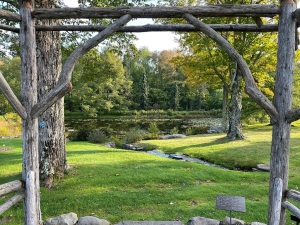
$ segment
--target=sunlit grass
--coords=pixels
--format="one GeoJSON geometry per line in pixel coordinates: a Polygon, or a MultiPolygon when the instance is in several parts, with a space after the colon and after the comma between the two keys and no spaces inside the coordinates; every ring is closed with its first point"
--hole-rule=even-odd
{"type": "MultiPolygon", "coordinates": [[[[216,194],[242,196],[246,197],[246,213],[233,213],[234,217],[239,218],[247,222],[257,221],[266,223],[268,207],[268,196],[269,174],[264,172],[247,172],[222,169],[204,165],[161,158],[146,153],[115,149],[110,149],[103,146],[82,142],[68,142],[67,147],[68,161],[71,167],[68,174],[62,180],[57,180],[51,190],[41,188],[41,203],[43,219],[74,211],[79,216],[92,215],[106,219],[112,223],[124,220],[180,220],[186,223],[190,217],[202,216],[220,220],[230,214],[225,211],[216,209],[215,204],[216,194]]],[[[249,127],[244,129],[247,140],[232,142],[224,139],[224,134],[191,136],[183,139],[169,140],[146,141],[156,145],[158,149],[170,152],[183,153],[228,165],[243,165],[251,167],[259,163],[268,163],[271,141],[271,126],[261,126],[257,128],[249,127]]],[[[0,152],[0,184],[17,179],[21,179],[21,165],[22,161],[21,148],[21,139],[0,139],[0,147],[4,145],[14,150],[6,152],[0,152]]],[[[300,128],[296,125],[293,129],[291,141],[290,182],[290,189],[299,189],[299,158],[300,128]]],[[[23,218],[22,203],[19,203],[1,216],[0,220],[13,214],[10,224],[23,224],[23,218]]],[[[7,200],[0,197],[0,204],[7,200]]],[[[288,220],[287,224],[291,224],[288,220]]]]}

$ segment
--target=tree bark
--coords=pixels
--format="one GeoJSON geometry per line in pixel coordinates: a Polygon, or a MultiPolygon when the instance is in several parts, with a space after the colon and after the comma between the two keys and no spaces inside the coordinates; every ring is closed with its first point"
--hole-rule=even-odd
{"type": "Polygon", "coordinates": [[[227,89],[223,86],[223,97],[222,102],[223,100],[222,105],[222,126],[223,132],[228,132],[229,128],[228,113],[228,93],[227,89]]]}
{"type": "MultiPolygon", "coordinates": [[[[21,87],[22,103],[28,115],[30,115],[33,105],[37,103],[37,82],[36,59],[36,53],[35,30],[34,28],[35,24],[35,20],[31,17],[32,5],[28,2],[24,2],[21,8],[20,13],[22,20],[20,26],[21,67],[22,80],[21,87]]],[[[29,116],[22,123],[22,143],[23,155],[22,176],[23,180],[26,180],[28,172],[32,171],[34,174],[34,179],[30,180],[34,190],[34,199],[31,199],[32,196],[28,189],[25,189],[24,216],[25,225],[30,225],[25,221],[28,221],[30,216],[33,221],[36,221],[36,225],[41,223],[40,196],[39,176],[38,137],[38,120],[29,116]],[[34,204],[35,213],[33,213],[30,205],[27,204],[30,202],[34,204]],[[32,214],[28,215],[30,211],[32,214]]]]}
{"type": "Polygon", "coordinates": [[[279,10],[278,6],[274,5],[250,4],[216,4],[218,5],[200,6],[155,7],[114,7],[98,8],[94,7],[88,8],[71,8],[49,9],[37,9],[33,12],[33,16],[37,19],[59,19],[82,18],[119,18],[128,14],[132,16],[132,18],[181,18],[183,14],[188,13],[196,17],[216,17],[220,16],[227,17],[273,17],[279,14],[279,10]]]}
{"type": "Polygon", "coordinates": [[[233,80],[231,91],[231,97],[229,107],[229,128],[226,136],[232,140],[235,140],[236,138],[240,139],[244,139],[242,132],[241,116],[242,112],[242,76],[241,72],[238,67],[235,73],[233,80]]]}
{"type": "MultiPolygon", "coordinates": [[[[67,167],[64,127],[64,98],[62,98],[44,112],[39,118],[39,149],[40,171],[41,179],[44,180],[44,187],[51,188],[54,176],[63,177],[67,167]]],[[[38,101],[56,85],[62,66],[61,57],[60,32],[46,31],[48,32],[36,32],[37,52],[38,89],[38,101]]],[[[39,7],[48,8],[54,8],[56,0],[36,0],[35,2],[39,7]]],[[[59,20],[42,20],[38,22],[41,25],[59,25],[59,20]]]]}
{"type": "MultiPolygon", "coordinates": [[[[287,122],[286,117],[287,113],[291,110],[292,102],[292,95],[293,79],[294,67],[295,31],[296,21],[293,19],[292,14],[296,7],[293,1],[284,0],[281,4],[281,13],[279,19],[278,47],[277,62],[277,70],[274,97],[274,103],[279,115],[277,122],[273,124],[272,143],[271,149],[270,170],[270,175],[269,206],[273,204],[274,199],[272,197],[274,192],[276,191],[272,185],[277,178],[281,178],[283,182],[283,191],[288,189],[289,160],[290,142],[290,131],[291,125],[287,122]]],[[[284,207],[281,206],[280,225],[284,225],[286,220],[286,211],[284,207]]],[[[269,220],[273,215],[269,207],[269,220]]],[[[284,195],[282,201],[284,202],[286,198],[284,195]]],[[[268,223],[269,225],[273,225],[269,222],[268,223]]]]}

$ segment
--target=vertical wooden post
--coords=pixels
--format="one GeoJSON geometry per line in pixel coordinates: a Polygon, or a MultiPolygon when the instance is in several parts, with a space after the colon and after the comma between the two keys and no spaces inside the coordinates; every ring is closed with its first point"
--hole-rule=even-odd
{"type": "Polygon", "coordinates": [[[25,220],[25,225],[37,225],[41,223],[40,200],[39,173],[38,144],[38,119],[32,119],[30,115],[32,108],[37,102],[37,82],[36,59],[36,51],[35,30],[34,26],[35,22],[31,15],[32,9],[32,5],[28,2],[24,2],[21,8],[20,13],[22,20],[20,26],[20,35],[21,57],[21,72],[22,76],[21,85],[22,103],[28,115],[24,121],[22,126],[23,132],[22,138],[23,158],[22,176],[25,181],[28,173],[31,171],[34,173],[33,179],[29,179],[30,184],[26,184],[32,187],[25,190],[24,213],[25,220]],[[29,193],[32,188],[34,192],[29,193]]]}
{"type": "MultiPolygon", "coordinates": [[[[286,115],[289,110],[291,110],[292,100],[292,90],[294,66],[295,33],[295,28],[296,22],[293,18],[292,14],[296,7],[293,0],[284,0],[281,2],[280,11],[281,11],[279,20],[278,37],[277,69],[274,98],[274,104],[278,112],[279,116],[278,122],[273,125],[272,143],[271,152],[270,167],[271,173],[270,171],[269,207],[268,224],[271,225],[271,218],[277,217],[273,214],[278,212],[272,210],[271,206],[275,204],[276,199],[273,197],[276,190],[274,187],[275,180],[280,177],[283,182],[282,187],[284,192],[288,187],[289,162],[290,136],[290,125],[286,120],[286,115]]],[[[286,218],[286,210],[281,206],[280,219],[280,225],[284,225],[286,218]]]]}
{"type": "Polygon", "coordinates": [[[272,200],[273,205],[270,206],[270,210],[272,211],[271,216],[272,216],[269,221],[269,224],[275,225],[279,225],[280,221],[280,217],[282,194],[282,179],[278,178],[277,177],[274,181],[273,188],[273,197],[272,195],[273,202],[272,200]]]}

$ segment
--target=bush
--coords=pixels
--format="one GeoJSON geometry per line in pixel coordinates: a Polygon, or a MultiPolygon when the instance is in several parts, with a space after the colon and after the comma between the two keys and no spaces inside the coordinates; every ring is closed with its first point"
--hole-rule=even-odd
{"type": "Polygon", "coordinates": [[[170,130],[170,134],[178,134],[179,132],[178,128],[176,127],[174,127],[174,128],[170,130]]]}
{"type": "Polygon", "coordinates": [[[210,127],[208,126],[196,126],[192,127],[188,127],[185,132],[185,133],[187,136],[190,135],[204,134],[207,133],[207,129],[208,131],[210,127]]]}
{"type": "Polygon", "coordinates": [[[121,139],[116,136],[112,136],[110,139],[110,141],[115,143],[115,147],[121,149],[123,148],[123,143],[125,142],[124,139],[121,139]]]}
{"type": "Polygon", "coordinates": [[[108,139],[107,134],[106,136],[105,132],[100,129],[94,129],[96,130],[92,130],[89,134],[87,138],[88,141],[92,143],[103,143],[107,141],[108,139]]]}
{"type": "Polygon", "coordinates": [[[89,130],[87,127],[84,127],[76,131],[74,131],[69,133],[68,138],[71,141],[87,141],[87,137],[88,137],[90,131],[89,130]]]}
{"type": "Polygon", "coordinates": [[[125,134],[125,142],[128,143],[135,143],[139,141],[143,140],[144,136],[145,136],[145,132],[142,130],[138,128],[134,128],[130,130],[125,134]]]}
{"type": "Polygon", "coordinates": [[[150,133],[147,135],[149,139],[157,139],[159,136],[160,132],[159,128],[158,128],[156,123],[155,122],[151,122],[149,125],[148,132],[150,133]]]}

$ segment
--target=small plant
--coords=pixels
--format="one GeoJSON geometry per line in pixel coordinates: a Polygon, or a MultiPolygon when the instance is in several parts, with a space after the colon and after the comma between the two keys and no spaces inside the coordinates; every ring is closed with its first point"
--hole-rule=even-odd
{"type": "Polygon", "coordinates": [[[157,139],[160,133],[160,132],[159,128],[158,128],[156,123],[154,122],[152,122],[149,124],[148,133],[149,131],[148,138],[153,139],[157,139]]]}
{"type": "Polygon", "coordinates": [[[74,131],[69,133],[68,138],[71,141],[87,141],[87,138],[89,134],[89,129],[84,127],[76,131],[74,131]]]}
{"type": "Polygon", "coordinates": [[[193,128],[194,127],[188,127],[185,132],[185,133],[187,136],[192,135],[193,135],[193,131],[194,133],[193,128]]]}
{"type": "Polygon", "coordinates": [[[174,127],[174,128],[170,130],[170,134],[178,134],[179,132],[178,128],[176,127],[174,127]]]}
{"type": "Polygon", "coordinates": [[[100,129],[94,129],[96,130],[92,130],[89,134],[87,138],[88,141],[92,143],[103,143],[107,141],[108,139],[107,134],[106,136],[105,132],[100,129]]]}
{"type": "Polygon", "coordinates": [[[125,141],[124,140],[119,138],[116,136],[112,136],[110,139],[110,141],[115,143],[115,147],[121,149],[123,148],[123,144],[125,141]]]}
{"type": "Polygon", "coordinates": [[[135,143],[142,140],[145,134],[145,132],[139,128],[134,128],[130,130],[125,134],[125,142],[128,143],[135,143]]]}

